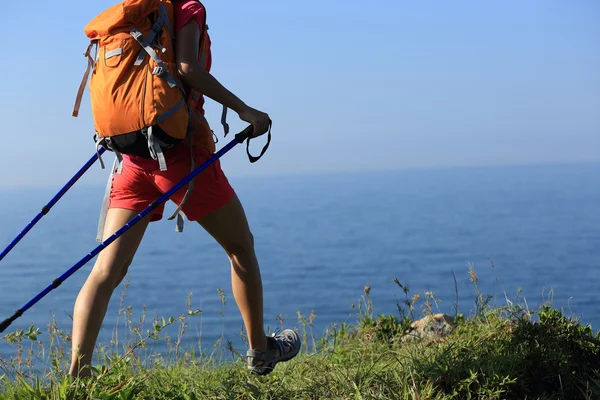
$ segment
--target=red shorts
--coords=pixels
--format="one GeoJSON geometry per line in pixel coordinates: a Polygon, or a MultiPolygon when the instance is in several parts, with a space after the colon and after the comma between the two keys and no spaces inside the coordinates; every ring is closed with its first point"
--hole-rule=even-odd
{"type": "MultiPolygon", "coordinates": [[[[187,152],[188,156],[178,158],[174,163],[169,163],[166,171],[141,169],[124,163],[121,173],[115,174],[110,195],[109,208],[119,208],[141,212],[150,204],[178,183],[191,172],[191,161],[188,148],[187,152]]],[[[228,203],[234,196],[234,191],[221,168],[219,160],[218,159],[194,178],[194,187],[191,195],[182,209],[189,221],[197,221],[228,203]]],[[[202,147],[194,147],[194,154],[196,168],[209,159],[211,155],[208,150],[202,147]]],[[[180,205],[187,190],[187,184],[170,198],[175,204],[180,205]]],[[[151,212],[153,221],[160,220],[163,215],[165,202],[151,212]]]]}

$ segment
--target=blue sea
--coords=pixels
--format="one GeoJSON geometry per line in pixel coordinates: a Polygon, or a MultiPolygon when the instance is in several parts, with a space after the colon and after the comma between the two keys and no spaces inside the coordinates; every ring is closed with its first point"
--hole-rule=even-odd
{"type": "MultiPolygon", "coordinates": [[[[456,305],[460,313],[469,314],[475,310],[475,290],[469,279],[469,267],[475,268],[481,292],[492,295],[492,304],[503,305],[519,296],[532,310],[548,300],[565,312],[600,331],[600,311],[598,291],[600,287],[600,164],[479,167],[311,175],[230,178],[243,203],[256,241],[256,249],[264,281],[265,321],[272,329],[279,326],[278,315],[287,327],[300,327],[298,312],[307,317],[314,310],[314,336],[320,337],[330,325],[356,321],[356,304],[368,284],[375,313],[397,313],[396,301],[405,298],[393,281],[396,277],[410,288],[410,295],[432,292],[441,302],[434,308],[453,315],[456,305]]],[[[134,319],[139,319],[145,307],[148,317],[176,317],[187,311],[188,294],[192,293],[191,306],[202,310],[201,316],[190,319],[186,335],[187,345],[212,345],[222,336],[243,351],[240,335],[242,323],[231,292],[229,263],[221,248],[198,225],[187,223],[184,233],[176,233],[171,220],[152,223],[131,267],[125,296],[120,305],[124,284],[116,290],[98,341],[108,343],[113,335],[119,307],[131,307],[134,319]],[[223,307],[217,289],[223,289],[227,300],[223,307]]],[[[0,264],[0,319],[7,318],[97,245],[94,238],[104,186],[76,185],[0,264]]],[[[4,248],[60,187],[0,189],[0,247],[4,248]]],[[[94,262],[89,263],[17,320],[9,331],[37,325],[44,331],[54,314],[60,328],[69,330],[74,300],[94,262]]],[[[0,357],[14,355],[15,348],[0,340],[0,357]]],[[[167,342],[158,341],[152,349],[164,352],[167,342]]],[[[125,318],[121,317],[118,332],[126,331],[125,318]]],[[[175,209],[171,202],[166,212],[175,209]]]]}

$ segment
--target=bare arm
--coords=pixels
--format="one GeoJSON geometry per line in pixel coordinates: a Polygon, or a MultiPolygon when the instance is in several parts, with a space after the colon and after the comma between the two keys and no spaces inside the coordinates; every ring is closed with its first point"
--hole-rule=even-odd
{"type": "Polygon", "coordinates": [[[185,84],[223,105],[235,111],[241,119],[253,125],[254,129],[254,136],[263,134],[268,131],[269,116],[264,113],[247,106],[244,102],[227,89],[215,78],[208,72],[203,69],[198,62],[200,38],[200,29],[198,25],[195,21],[190,21],[177,33],[176,42],[176,52],[178,73],[185,84]]]}

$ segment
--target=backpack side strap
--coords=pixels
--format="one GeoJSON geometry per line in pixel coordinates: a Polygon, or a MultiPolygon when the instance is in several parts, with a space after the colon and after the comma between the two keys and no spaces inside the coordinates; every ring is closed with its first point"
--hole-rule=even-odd
{"type": "MultiPolygon", "coordinates": [[[[176,225],[176,232],[183,232],[185,213],[181,210],[190,197],[194,188],[194,180],[191,180],[188,185],[186,192],[183,199],[178,207],[168,219],[168,220],[172,220],[177,218],[176,225]]],[[[196,167],[194,158],[192,140],[190,131],[187,135],[188,141],[188,145],[190,150],[191,166],[192,173],[196,167]]]]}
{"type": "Polygon", "coordinates": [[[153,159],[158,161],[159,165],[160,171],[166,171],[167,169],[166,160],[158,139],[154,136],[153,131],[153,126],[148,126],[150,127],[142,129],[142,133],[147,139],[148,143],[148,147],[150,154],[153,159]]]}
{"type": "Polygon", "coordinates": [[[94,67],[95,62],[90,53],[93,46],[96,45],[97,47],[97,41],[93,40],[88,47],[85,53],[84,52],[84,57],[88,57],[88,64],[76,96],[74,108],[72,115],[74,117],[78,117],[79,112],[86,84],[89,78],[89,74],[94,67]]]}
{"type": "Polygon", "coordinates": [[[224,136],[228,136],[227,135],[229,132],[229,126],[227,122],[227,113],[228,111],[227,106],[224,105],[223,107],[221,119],[221,123],[223,127],[224,131],[224,136]]]}
{"type": "Polygon", "coordinates": [[[122,158],[121,153],[115,152],[116,157],[111,171],[109,175],[101,207],[98,223],[96,242],[102,242],[103,238],[106,219],[107,218],[109,201],[113,183],[114,175],[122,173],[122,158]]]}

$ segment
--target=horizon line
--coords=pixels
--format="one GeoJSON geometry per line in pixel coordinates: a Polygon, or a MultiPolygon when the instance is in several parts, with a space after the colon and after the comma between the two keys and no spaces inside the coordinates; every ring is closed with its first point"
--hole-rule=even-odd
{"type": "MultiPolygon", "coordinates": [[[[479,168],[486,169],[502,168],[543,167],[555,167],[582,166],[587,165],[591,166],[600,165],[600,159],[594,160],[566,161],[525,162],[507,163],[471,164],[439,165],[429,165],[387,168],[331,170],[317,171],[311,171],[260,173],[256,174],[252,173],[227,173],[228,179],[250,178],[251,179],[297,177],[323,175],[328,176],[358,174],[376,174],[406,172],[433,171],[469,169],[479,168]]],[[[26,183],[22,184],[16,184],[0,185],[0,189],[28,189],[53,187],[62,183],[37,183],[26,183]]],[[[80,182],[77,186],[90,186],[107,185],[104,179],[96,183],[90,182],[80,182]]]]}

